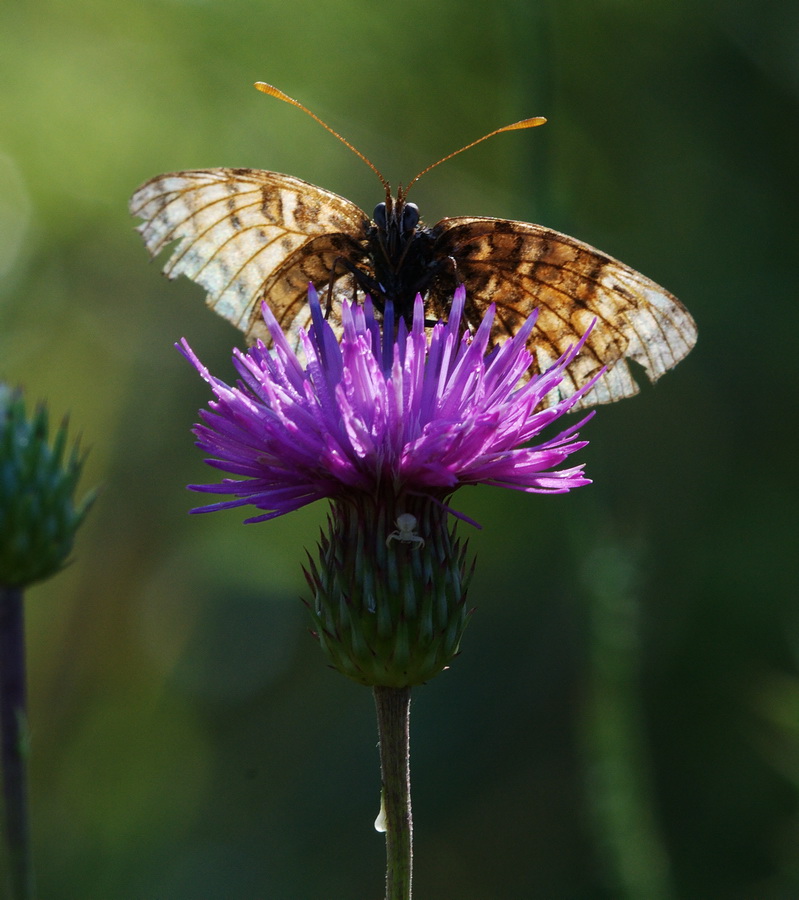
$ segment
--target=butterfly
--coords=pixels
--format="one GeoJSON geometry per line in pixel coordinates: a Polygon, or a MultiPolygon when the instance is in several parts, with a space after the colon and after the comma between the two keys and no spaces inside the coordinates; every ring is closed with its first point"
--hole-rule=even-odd
{"type": "Polygon", "coordinates": [[[595,322],[587,341],[549,402],[571,395],[605,366],[604,373],[578,404],[583,407],[617,400],[639,392],[628,361],[641,365],[652,383],[686,356],[696,341],[697,327],[687,310],[673,295],[633,269],[584,242],[541,225],[487,217],[446,217],[430,228],[423,225],[416,205],[406,201],[408,188],[432,167],[500,132],[540,125],[545,119],[529,119],[500,128],[431,165],[396,194],[369,160],[311,111],[276,88],[259,82],[255,87],[305,111],[375,170],[386,191],[371,217],[347,199],[293,176],[247,168],[200,169],[159,175],[140,186],[130,201],[130,213],[144,221],[138,228],[152,257],[174,244],[164,271],[170,279],[184,274],[206,289],[208,305],[246,334],[249,343],[269,337],[261,315],[261,301],[266,301],[284,330],[296,337],[300,328],[311,326],[306,294],[310,282],[327,298],[327,316],[337,325],[336,304],[341,298],[369,294],[379,312],[391,300],[396,314],[410,320],[416,293],[424,295],[427,321],[445,320],[455,287],[464,283],[467,293],[465,320],[476,329],[490,303],[497,307],[490,340],[496,345],[514,334],[535,308],[539,315],[528,345],[534,354],[533,372],[544,371],[595,322]]]}

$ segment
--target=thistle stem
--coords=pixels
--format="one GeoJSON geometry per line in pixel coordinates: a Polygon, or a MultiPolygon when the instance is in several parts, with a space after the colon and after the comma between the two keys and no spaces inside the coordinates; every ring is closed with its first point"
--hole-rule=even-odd
{"type": "Polygon", "coordinates": [[[0,723],[2,764],[6,827],[6,841],[9,865],[10,897],[14,900],[33,900],[35,893],[29,830],[26,767],[28,746],[23,595],[22,588],[0,587],[0,723]]]}
{"type": "Polygon", "coordinates": [[[373,690],[377,712],[382,788],[381,818],[385,829],[387,866],[386,879],[386,900],[410,900],[412,877],[412,825],[409,759],[409,720],[411,692],[410,687],[398,688],[376,686],[373,690]]]}

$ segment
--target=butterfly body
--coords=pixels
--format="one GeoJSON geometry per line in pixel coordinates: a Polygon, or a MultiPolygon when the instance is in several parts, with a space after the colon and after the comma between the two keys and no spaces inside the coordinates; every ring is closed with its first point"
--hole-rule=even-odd
{"type": "Polygon", "coordinates": [[[639,363],[653,382],[687,354],[696,340],[696,327],[689,313],[670,293],[631,268],[583,242],[540,225],[485,217],[444,218],[431,228],[422,225],[416,205],[406,202],[402,190],[377,206],[372,219],[347,199],[297,178],[268,171],[223,168],[172,173],[155,177],[141,186],[132,197],[130,211],[144,222],[138,228],[152,256],[173,244],[164,272],[172,279],[182,273],[206,288],[208,305],[247,334],[248,341],[268,338],[259,307],[266,300],[284,330],[293,333],[311,324],[306,294],[309,282],[330,299],[328,314],[335,325],[339,300],[370,294],[379,312],[390,299],[397,315],[410,320],[416,293],[424,295],[427,321],[445,319],[454,288],[462,282],[467,289],[466,321],[476,328],[489,304],[497,306],[491,339],[498,344],[514,333],[536,308],[538,321],[529,341],[536,369],[543,372],[596,321],[588,340],[557,391],[567,397],[605,366],[605,373],[581,402],[582,407],[614,400],[638,393],[628,362],[639,363]]]}

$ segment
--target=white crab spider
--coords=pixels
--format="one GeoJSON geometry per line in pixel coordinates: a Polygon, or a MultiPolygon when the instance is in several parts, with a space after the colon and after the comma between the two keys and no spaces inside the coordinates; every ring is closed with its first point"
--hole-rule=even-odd
{"type": "Polygon", "coordinates": [[[413,544],[417,546],[424,546],[425,541],[422,537],[415,533],[415,528],[417,524],[417,520],[415,516],[409,513],[403,513],[398,516],[396,520],[397,530],[389,534],[386,541],[387,547],[395,539],[401,542],[413,544]]]}

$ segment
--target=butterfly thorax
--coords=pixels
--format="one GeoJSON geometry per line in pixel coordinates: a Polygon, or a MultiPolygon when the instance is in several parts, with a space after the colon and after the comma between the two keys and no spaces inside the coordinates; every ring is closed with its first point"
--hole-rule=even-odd
{"type": "Polygon", "coordinates": [[[417,293],[425,293],[436,273],[438,267],[433,253],[434,235],[420,223],[418,206],[405,202],[401,190],[395,199],[387,191],[387,199],[375,208],[372,224],[366,230],[366,249],[374,273],[373,300],[381,312],[387,300],[393,301],[396,315],[403,317],[409,324],[412,320],[414,299],[417,293]]]}

